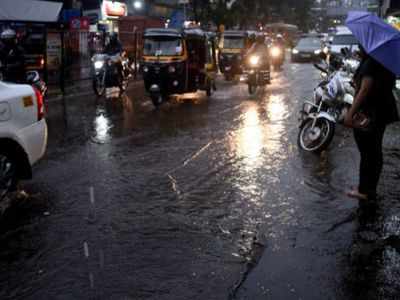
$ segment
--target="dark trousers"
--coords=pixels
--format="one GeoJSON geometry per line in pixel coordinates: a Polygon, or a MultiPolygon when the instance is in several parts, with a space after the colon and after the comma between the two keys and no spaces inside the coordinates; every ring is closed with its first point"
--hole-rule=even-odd
{"type": "Polygon", "coordinates": [[[354,137],[360,153],[361,158],[360,162],[359,179],[359,193],[366,194],[371,197],[375,197],[376,195],[377,188],[383,165],[383,155],[382,146],[384,134],[387,125],[377,125],[367,130],[358,129],[354,129],[354,137]]]}

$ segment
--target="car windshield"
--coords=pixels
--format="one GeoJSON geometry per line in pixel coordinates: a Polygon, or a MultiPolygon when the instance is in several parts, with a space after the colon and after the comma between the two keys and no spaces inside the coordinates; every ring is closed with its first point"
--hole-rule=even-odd
{"type": "Polygon", "coordinates": [[[312,47],[319,48],[321,45],[321,40],[318,38],[304,38],[299,41],[298,46],[303,47],[312,47]]]}
{"type": "Polygon", "coordinates": [[[341,35],[336,35],[333,37],[332,44],[335,45],[351,45],[358,44],[358,42],[352,34],[343,34],[341,35]]]}
{"type": "Polygon", "coordinates": [[[223,48],[228,49],[243,49],[244,47],[244,38],[242,37],[230,37],[226,36],[224,37],[223,48]]]}
{"type": "Polygon", "coordinates": [[[180,38],[172,37],[146,37],[144,43],[144,55],[151,56],[178,56],[182,54],[183,49],[182,45],[182,41],[180,38]]]}

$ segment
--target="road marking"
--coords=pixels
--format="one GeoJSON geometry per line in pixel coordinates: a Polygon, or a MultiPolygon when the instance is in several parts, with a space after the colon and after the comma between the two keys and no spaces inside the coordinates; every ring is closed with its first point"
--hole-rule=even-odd
{"type": "Polygon", "coordinates": [[[94,187],[90,187],[89,189],[90,193],[90,201],[93,206],[95,203],[94,191],[94,187]]]}
{"type": "Polygon", "coordinates": [[[177,186],[177,182],[175,178],[169,174],[166,175],[169,177],[169,178],[171,182],[173,191],[179,196],[182,193],[178,190],[177,186]]]}
{"type": "Polygon", "coordinates": [[[204,146],[199,150],[190,158],[183,163],[183,166],[185,166],[189,164],[190,162],[194,160],[198,157],[213,144],[213,141],[210,142],[204,146]]]}
{"type": "Polygon", "coordinates": [[[104,267],[104,252],[105,251],[101,250],[99,252],[99,264],[101,269],[105,268],[104,267]]]}
{"type": "Polygon", "coordinates": [[[94,277],[92,273],[89,273],[90,288],[91,287],[93,290],[94,286],[94,277]]]}
{"type": "Polygon", "coordinates": [[[83,244],[84,250],[84,254],[86,258],[89,258],[89,247],[87,242],[84,242],[83,244]]]}

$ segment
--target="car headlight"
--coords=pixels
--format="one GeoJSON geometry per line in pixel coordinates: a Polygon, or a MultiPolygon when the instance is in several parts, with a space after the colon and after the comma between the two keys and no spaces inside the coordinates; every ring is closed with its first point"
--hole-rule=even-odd
{"type": "Polygon", "coordinates": [[[277,47],[272,47],[270,51],[271,56],[273,57],[277,57],[281,55],[281,49],[277,47]]]}
{"type": "Polygon", "coordinates": [[[297,54],[300,52],[298,50],[294,48],[292,51],[292,54],[297,54]]]}
{"type": "Polygon", "coordinates": [[[260,57],[256,56],[251,56],[249,62],[250,60],[250,64],[253,66],[259,65],[258,64],[260,60],[260,57]]]}
{"type": "Polygon", "coordinates": [[[315,55],[319,55],[321,52],[321,50],[319,49],[315,50],[314,53],[315,55]]]}
{"type": "Polygon", "coordinates": [[[149,71],[149,68],[146,66],[143,67],[143,72],[146,73],[149,71]]]}
{"type": "Polygon", "coordinates": [[[95,69],[100,69],[104,66],[104,62],[102,61],[95,61],[94,64],[95,69]]]}
{"type": "Polygon", "coordinates": [[[173,66],[169,66],[168,68],[168,72],[171,73],[175,73],[176,72],[176,68],[173,66]]]}

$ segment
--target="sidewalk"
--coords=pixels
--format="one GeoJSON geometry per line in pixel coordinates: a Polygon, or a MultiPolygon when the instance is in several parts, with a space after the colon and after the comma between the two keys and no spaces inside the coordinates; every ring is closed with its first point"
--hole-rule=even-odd
{"type": "MultiPolygon", "coordinates": [[[[90,64],[84,64],[82,65],[78,64],[71,66],[66,70],[64,88],[64,98],[72,97],[79,95],[81,96],[86,95],[92,95],[94,94],[92,86],[92,73],[90,64]]],[[[52,80],[53,83],[49,83],[48,87],[47,96],[48,101],[53,101],[62,99],[63,96],[62,93],[59,80],[52,80]]],[[[143,79],[139,74],[136,79],[131,79],[132,82],[140,81],[143,79]]]]}

